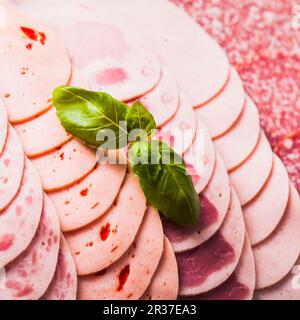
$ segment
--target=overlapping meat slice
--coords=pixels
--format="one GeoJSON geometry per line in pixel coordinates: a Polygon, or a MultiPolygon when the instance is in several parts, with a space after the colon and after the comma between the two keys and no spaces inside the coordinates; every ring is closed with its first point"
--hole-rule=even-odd
{"type": "Polygon", "coordinates": [[[199,246],[189,251],[176,255],[179,271],[180,286],[179,293],[182,296],[194,296],[214,289],[228,279],[233,272],[237,265],[242,251],[245,234],[245,230],[241,207],[238,198],[232,188],[231,197],[231,201],[227,215],[221,227],[218,232],[213,235],[210,239],[199,246]]]}
{"type": "Polygon", "coordinates": [[[158,266],[163,250],[164,237],[160,218],[158,213],[154,208],[149,207],[145,215],[144,219],[134,242],[124,255],[114,264],[98,273],[89,276],[79,277],[78,298],[81,299],[139,299],[146,290],[158,266]]]}
{"type": "Polygon", "coordinates": [[[230,77],[226,85],[222,91],[216,96],[211,100],[206,103],[195,110],[196,115],[198,115],[206,125],[209,130],[210,134],[212,138],[216,138],[227,132],[240,116],[242,112],[246,102],[246,97],[242,82],[239,76],[234,68],[231,68],[230,77]]]}
{"type": "Polygon", "coordinates": [[[201,208],[200,219],[198,225],[191,227],[182,227],[168,220],[163,220],[164,231],[168,237],[172,244],[173,249],[177,252],[187,251],[198,246],[210,238],[220,227],[224,219],[228,209],[230,200],[230,191],[229,180],[225,166],[221,158],[217,155],[214,173],[210,181],[204,190],[199,196],[201,203],[201,208]]]}
{"type": "Polygon", "coordinates": [[[246,227],[252,245],[254,245],[268,237],[276,227],[280,221],[285,211],[289,196],[289,179],[285,167],[279,158],[274,155],[273,166],[271,173],[263,188],[255,198],[242,208],[243,210],[246,227]]]}
{"type": "Polygon", "coordinates": [[[13,128],[9,125],[6,142],[3,152],[0,156],[0,212],[7,207],[16,195],[19,189],[21,182],[23,174],[24,168],[24,154],[22,146],[20,141],[18,137],[13,128]]]}
{"type": "Polygon", "coordinates": [[[165,236],[164,241],[164,250],[158,266],[154,274],[150,284],[146,291],[143,295],[141,299],[144,300],[176,300],[179,288],[178,269],[177,265],[176,258],[169,240],[165,236]]]}
{"type": "Polygon", "coordinates": [[[109,210],[101,217],[90,224],[78,230],[64,234],[68,243],[75,261],[77,272],[80,275],[92,274],[100,271],[108,267],[120,258],[133,242],[141,224],[146,208],[146,199],[139,185],[138,179],[131,172],[126,178],[118,196],[109,210]]]}
{"type": "Polygon", "coordinates": [[[37,158],[31,159],[37,168],[41,177],[44,190],[47,191],[54,191],[62,189],[72,185],[80,180],[93,170],[97,162],[97,159],[94,151],[80,142],[74,139],[73,139],[53,152],[37,158]]]}
{"type": "Polygon", "coordinates": [[[6,139],[7,138],[8,124],[7,114],[6,110],[2,101],[0,99],[0,156],[2,152],[5,145],[6,139]]]}
{"type": "Polygon", "coordinates": [[[256,288],[260,289],[268,287],[278,282],[286,276],[295,263],[299,255],[300,248],[299,244],[300,226],[300,199],[298,194],[294,187],[291,184],[290,191],[289,202],[283,217],[276,229],[270,236],[260,243],[253,247],[257,275],[256,288]]]}
{"type": "Polygon", "coordinates": [[[50,285],[45,293],[42,298],[44,300],[75,300],[77,292],[77,277],[75,265],[69,248],[62,234],[60,240],[60,246],[57,265],[55,274],[50,285]]]}
{"type": "Polygon", "coordinates": [[[229,173],[230,180],[232,184],[236,191],[242,205],[244,205],[253,199],[259,192],[262,188],[266,182],[269,176],[272,169],[273,161],[273,154],[269,143],[263,132],[261,132],[258,144],[253,152],[250,156],[241,166],[229,173]]]}
{"type": "Polygon", "coordinates": [[[0,213],[0,265],[4,266],[13,260],[25,250],[32,240],[38,227],[42,211],[43,193],[41,184],[38,173],[29,160],[26,160],[24,173],[21,185],[18,193],[14,199],[7,208],[0,213]]]}
{"type": "Polygon", "coordinates": [[[215,158],[216,158],[214,146],[208,131],[206,127],[197,116],[196,121],[197,126],[196,133],[194,140],[192,144],[186,152],[184,153],[183,158],[184,160],[190,175],[191,175],[195,188],[198,194],[205,188],[213,173],[215,165],[215,158]]]}
{"type": "Polygon", "coordinates": [[[220,137],[214,140],[215,145],[216,149],[222,157],[228,170],[232,170],[236,168],[244,162],[254,150],[258,142],[260,133],[259,118],[258,112],[254,104],[251,99],[247,96],[246,104],[243,111],[240,116],[236,122],[231,128],[230,130],[220,137]]]}
{"type": "Polygon", "coordinates": [[[13,261],[5,267],[5,287],[0,289],[0,299],[3,300],[28,300],[39,299],[47,289],[53,277],[56,268],[59,249],[59,237],[60,235],[58,218],[52,205],[46,195],[44,195],[44,201],[43,210],[39,226],[35,236],[27,249],[13,261]]]}
{"type": "Polygon", "coordinates": [[[6,22],[4,26],[0,31],[0,49],[1,53],[0,58],[1,69],[0,90],[0,95],[4,100],[8,112],[9,120],[13,123],[21,122],[30,119],[46,110],[51,106],[52,89],[59,85],[66,84],[70,78],[71,68],[67,51],[59,39],[48,28],[32,19],[20,15],[9,9],[4,7],[6,18],[6,22]]]}

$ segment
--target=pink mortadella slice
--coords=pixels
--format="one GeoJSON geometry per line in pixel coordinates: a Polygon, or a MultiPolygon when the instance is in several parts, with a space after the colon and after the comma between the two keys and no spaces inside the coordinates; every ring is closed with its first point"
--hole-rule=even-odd
{"type": "Polygon", "coordinates": [[[77,290],[77,275],[74,261],[71,254],[70,250],[62,234],[61,235],[60,242],[60,246],[56,271],[51,283],[46,292],[41,299],[45,300],[76,300],[77,290]]]}
{"type": "Polygon", "coordinates": [[[228,132],[214,140],[215,145],[216,149],[222,157],[225,163],[227,170],[231,171],[239,166],[248,158],[255,148],[259,139],[260,134],[260,130],[259,115],[256,107],[251,99],[247,97],[246,105],[243,111],[238,119],[228,132]]]}
{"type": "Polygon", "coordinates": [[[93,150],[82,143],[74,139],[73,139],[53,152],[37,158],[32,159],[40,174],[44,190],[49,192],[59,190],[67,187],[77,182],[93,170],[97,162],[96,154],[93,150]]]}
{"type": "Polygon", "coordinates": [[[236,268],[242,251],[245,235],[245,229],[241,207],[238,199],[233,189],[231,190],[231,200],[226,217],[221,227],[217,233],[207,241],[192,250],[177,254],[177,260],[179,271],[180,286],[179,295],[184,296],[194,296],[212,290],[227,280],[236,268]]]}
{"type": "Polygon", "coordinates": [[[138,99],[152,114],[155,120],[158,127],[164,124],[172,118],[176,112],[179,106],[179,90],[176,82],[170,72],[163,68],[163,70],[160,81],[153,90],[138,99]]]}
{"type": "Polygon", "coordinates": [[[234,68],[231,68],[230,78],[223,90],[216,96],[211,100],[205,104],[195,110],[196,115],[198,115],[206,125],[209,131],[212,138],[216,138],[227,132],[240,116],[242,112],[246,102],[246,96],[241,79],[234,68]]]}
{"type": "Polygon", "coordinates": [[[149,286],[146,291],[143,295],[141,299],[144,300],[176,300],[177,298],[179,286],[178,269],[175,254],[169,241],[165,236],[164,243],[164,250],[160,261],[157,269],[153,277],[149,286]]]}
{"type": "Polygon", "coordinates": [[[254,296],[254,300],[300,300],[300,285],[299,287],[300,269],[299,267],[300,263],[300,258],[299,256],[294,266],[284,278],[275,284],[269,287],[260,290],[256,290],[254,296]]]}
{"type": "Polygon", "coordinates": [[[230,180],[233,186],[234,187],[242,205],[246,204],[253,199],[260,191],[263,187],[267,180],[270,175],[272,169],[273,163],[273,155],[271,147],[264,133],[262,131],[261,133],[258,144],[251,156],[241,166],[229,173],[230,180]]]}
{"type": "Polygon", "coordinates": [[[196,192],[199,193],[206,187],[213,173],[216,159],[215,150],[214,146],[208,131],[206,127],[198,117],[197,119],[197,124],[196,135],[192,144],[189,148],[184,154],[183,157],[188,170],[192,178],[195,188],[196,192]]]}
{"type": "Polygon", "coordinates": [[[243,207],[243,210],[246,227],[252,245],[256,244],[268,237],[274,230],[280,221],[285,211],[288,202],[289,194],[289,180],[287,172],[281,160],[275,155],[274,156],[273,167],[270,176],[260,193],[251,201],[243,207]]]}
{"type": "Polygon", "coordinates": [[[250,241],[246,235],[244,245],[242,253],[237,267],[232,275],[222,284],[218,287],[208,292],[198,296],[191,298],[202,300],[252,300],[253,294],[255,287],[255,268],[254,259],[252,251],[250,241]]]}
{"type": "Polygon", "coordinates": [[[126,173],[126,165],[112,164],[98,164],[96,168],[85,178],[69,188],[48,194],[60,217],[61,228],[64,232],[78,229],[101,217],[107,211],[114,201],[119,191],[126,173]]]}
{"type": "Polygon", "coordinates": [[[38,227],[42,211],[43,195],[42,187],[38,173],[29,160],[25,160],[25,168],[21,186],[17,195],[13,201],[4,211],[0,212],[0,266],[4,266],[6,265],[18,256],[25,250],[32,240],[38,227]]]}
{"type": "Polygon", "coordinates": [[[44,294],[52,280],[56,269],[59,247],[59,240],[60,234],[58,217],[49,199],[44,194],[44,204],[41,219],[37,233],[27,249],[16,259],[5,267],[5,288],[0,288],[0,300],[34,300],[38,299],[44,294]]]}
{"type": "Polygon", "coordinates": [[[3,103],[0,98],[0,157],[5,145],[6,140],[7,136],[8,128],[8,124],[7,113],[3,103]]]}
{"type": "Polygon", "coordinates": [[[65,234],[65,236],[75,261],[77,272],[81,276],[98,272],[108,267],[120,258],[133,242],[142,222],[146,207],[146,199],[139,185],[138,179],[131,172],[126,178],[118,196],[112,206],[105,215],[95,221],[91,224],[78,230],[65,234]]]}
{"type": "MultiPolygon", "coordinates": [[[[71,140],[72,136],[65,131],[56,114],[55,108],[51,108],[51,109],[40,115],[28,121],[13,126],[21,139],[25,153],[29,157],[37,157],[51,152],[71,140]]],[[[72,74],[69,85],[87,88],[87,85],[76,68],[72,68],[72,74]]]]}
{"type": "Polygon", "coordinates": [[[163,220],[164,232],[168,237],[172,244],[172,246],[175,252],[180,252],[192,249],[198,246],[210,238],[220,227],[223,222],[229,207],[230,197],[230,188],[228,175],[224,164],[221,158],[217,154],[215,169],[212,177],[209,183],[202,193],[199,195],[201,203],[201,208],[200,219],[198,225],[194,227],[182,227],[168,220],[163,220]]]}
{"type": "Polygon", "coordinates": [[[121,300],[128,299],[135,300],[140,298],[147,289],[156,270],[163,252],[164,238],[161,222],[158,212],[154,208],[150,207],[147,211],[141,226],[134,242],[124,255],[113,265],[96,274],[82,277],[79,277],[78,295],[78,299],[82,300],[97,299],[101,299],[121,300]]]}
{"type": "Polygon", "coordinates": [[[25,121],[34,117],[49,109],[51,104],[52,90],[57,86],[68,83],[71,72],[71,66],[67,52],[61,41],[57,38],[55,34],[43,25],[37,22],[24,16],[20,16],[11,10],[6,9],[7,24],[0,31],[0,51],[3,53],[0,57],[1,72],[0,87],[0,97],[4,99],[8,114],[9,119],[11,123],[16,123],[25,121]]]}
{"type": "Polygon", "coordinates": [[[159,131],[156,135],[156,138],[163,141],[167,144],[171,146],[178,154],[182,155],[191,146],[196,134],[196,120],[194,112],[192,107],[188,99],[185,95],[181,93],[180,96],[180,103],[178,109],[176,113],[166,124],[161,127],[159,131]]]}
{"type": "Polygon", "coordinates": [[[300,250],[299,242],[300,232],[300,198],[295,188],[291,184],[289,200],[284,216],[277,227],[270,236],[260,243],[253,247],[257,276],[256,285],[256,289],[262,289],[273,285],[285,277],[292,268],[298,258],[300,250]]]}
{"type": "Polygon", "coordinates": [[[0,156],[0,215],[2,210],[8,206],[16,195],[20,187],[24,169],[24,152],[19,138],[13,128],[10,125],[8,129],[8,134],[6,143],[2,153],[0,156]]]}

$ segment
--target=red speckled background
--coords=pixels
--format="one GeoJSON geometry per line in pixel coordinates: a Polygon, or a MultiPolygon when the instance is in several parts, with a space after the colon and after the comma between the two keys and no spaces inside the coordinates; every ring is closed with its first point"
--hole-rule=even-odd
{"type": "Polygon", "coordinates": [[[284,162],[291,178],[300,192],[300,0],[202,0],[170,0],[174,3],[184,8],[221,46],[226,52],[232,65],[237,69],[244,83],[246,91],[259,107],[261,123],[272,145],[273,149],[281,158],[284,162]]]}

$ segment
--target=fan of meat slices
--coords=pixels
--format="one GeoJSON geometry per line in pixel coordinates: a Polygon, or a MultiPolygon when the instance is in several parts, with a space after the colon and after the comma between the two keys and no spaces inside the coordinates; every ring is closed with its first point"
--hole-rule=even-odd
{"type": "Polygon", "coordinates": [[[0,264],[5,270],[4,288],[0,287],[0,299],[246,299],[300,299],[300,290],[293,288],[294,267],[298,262],[300,250],[300,200],[297,192],[290,182],[285,168],[280,159],[273,153],[268,141],[260,127],[258,111],[250,96],[246,95],[238,73],[230,66],[222,49],[181,10],[165,0],[148,1],[144,0],[109,1],[46,1],[29,0],[21,2],[7,1],[7,6],[0,7],[0,63],[1,67],[0,90],[0,249],[0,264]],[[156,209],[148,204],[137,178],[126,165],[98,164],[94,151],[68,134],[61,125],[51,104],[52,90],[63,83],[93,90],[102,90],[127,103],[138,99],[150,110],[163,134],[162,139],[171,145],[184,159],[200,199],[202,210],[198,225],[191,227],[182,227],[160,216],[156,209]]]}

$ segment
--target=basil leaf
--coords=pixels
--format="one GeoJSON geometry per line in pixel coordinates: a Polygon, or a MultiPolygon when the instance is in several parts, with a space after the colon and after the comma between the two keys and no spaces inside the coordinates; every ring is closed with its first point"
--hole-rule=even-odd
{"type": "Polygon", "coordinates": [[[53,91],[53,104],[57,111],[57,115],[66,131],[73,135],[92,147],[105,147],[109,149],[116,149],[125,147],[127,145],[128,133],[126,126],[121,124],[120,121],[125,121],[129,106],[115,99],[108,94],[101,92],[95,92],[73,87],[65,86],[60,86],[53,91]]]}
{"type": "Polygon", "coordinates": [[[129,154],[132,168],[134,172],[139,178],[140,184],[148,201],[154,206],[163,214],[168,218],[179,224],[186,225],[190,225],[197,224],[199,220],[200,210],[200,202],[199,197],[195,190],[190,176],[187,172],[186,168],[180,156],[166,144],[160,141],[140,141],[132,144],[129,154]],[[151,160],[158,162],[153,164],[151,160]]]}
{"type": "Polygon", "coordinates": [[[128,128],[132,137],[129,138],[130,141],[136,141],[137,136],[141,140],[152,136],[156,128],[156,123],[152,115],[144,106],[141,102],[137,101],[128,109],[126,119],[128,128]],[[131,131],[134,130],[134,132],[131,131]]]}

